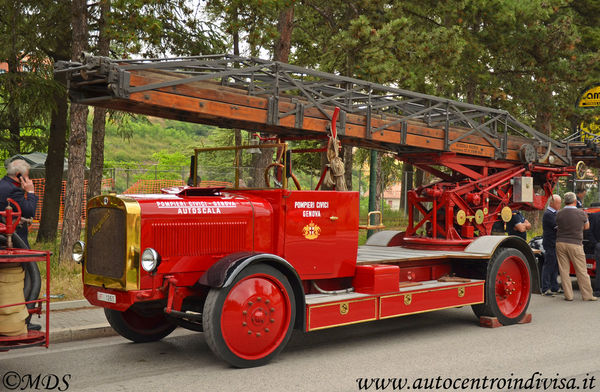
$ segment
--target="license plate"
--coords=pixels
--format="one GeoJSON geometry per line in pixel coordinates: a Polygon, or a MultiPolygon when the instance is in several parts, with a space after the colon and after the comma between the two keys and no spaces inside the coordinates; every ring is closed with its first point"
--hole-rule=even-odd
{"type": "Polygon", "coordinates": [[[116,303],[116,297],[115,295],[101,292],[97,292],[97,298],[100,302],[101,301],[112,303],[116,303]]]}
{"type": "Polygon", "coordinates": [[[592,269],[593,268],[593,264],[586,264],[587,269],[592,269]]]}

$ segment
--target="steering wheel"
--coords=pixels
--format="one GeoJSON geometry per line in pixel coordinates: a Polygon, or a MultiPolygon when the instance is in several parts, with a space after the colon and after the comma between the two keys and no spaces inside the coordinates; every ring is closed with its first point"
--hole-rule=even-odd
{"type": "Polygon", "coordinates": [[[8,207],[4,211],[0,212],[0,216],[4,218],[5,223],[0,225],[0,233],[10,234],[14,233],[20,221],[22,213],[21,208],[17,202],[10,198],[7,198],[8,207]],[[7,209],[10,204],[14,205],[16,208],[16,212],[12,209],[7,209]]]}
{"type": "MultiPolygon", "coordinates": [[[[266,186],[270,188],[271,187],[270,180],[270,169],[273,168],[279,168],[284,169],[285,167],[284,165],[280,163],[275,162],[270,164],[266,167],[264,174],[264,177],[266,186]]],[[[297,190],[301,190],[301,187],[297,178],[293,173],[291,173],[291,177],[297,190]]],[[[274,181],[274,187],[280,188],[282,187],[282,183],[278,181],[274,178],[273,183],[274,181]]]]}

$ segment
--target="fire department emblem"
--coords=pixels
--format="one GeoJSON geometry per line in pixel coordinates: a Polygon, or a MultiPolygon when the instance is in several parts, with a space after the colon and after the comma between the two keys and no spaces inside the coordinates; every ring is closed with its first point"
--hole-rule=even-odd
{"type": "Polygon", "coordinates": [[[319,237],[321,231],[320,227],[315,224],[315,223],[311,221],[310,223],[303,228],[303,234],[305,238],[309,240],[313,240],[319,237]]]}
{"type": "Polygon", "coordinates": [[[340,304],[339,309],[340,314],[343,315],[347,314],[349,310],[349,304],[346,302],[340,304]]]}

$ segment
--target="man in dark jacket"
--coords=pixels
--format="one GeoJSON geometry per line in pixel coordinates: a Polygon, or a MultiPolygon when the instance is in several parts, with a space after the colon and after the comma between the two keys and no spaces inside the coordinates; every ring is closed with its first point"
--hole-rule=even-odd
{"type": "Polygon", "coordinates": [[[592,281],[593,287],[595,291],[594,294],[596,296],[600,295],[600,212],[592,213],[587,215],[590,222],[590,228],[588,232],[586,237],[593,245],[594,252],[594,256],[596,263],[596,271],[595,276],[592,281]]]}
{"type": "Polygon", "coordinates": [[[556,255],[556,214],[561,205],[561,197],[558,195],[551,195],[547,208],[544,213],[542,222],[543,224],[543,240],[542,244],[544,249],[544,263],[542,266],[541,287],[542,295],[551,296],[562,292],[557,281],[558,271],[558,267],[556,255]]]}
{"type": "Polygon", "coordinates": [[[34,217],[37,204],[37,197],[34,192],[34,187],[33,183],[29,177],[29,171],[30,167],[25,160],[18,159],[12,161],[8,164],[6,176],[0,180],[0,211],[2,211],[8,206],[8,198],[12,199],[19,204],[22,214],[21,222],[16,230],[16,233],[29,249],[28,236],[28,225],[26,221],[34,217]]]}
{"type": "Polygon", "coordinates": [[[582,187],[578,189],[576,193],[577,200],[576,205],[577,208],[583,208],[583,204],[587,191],[588,190],[584,187],[582,187]]]}
{"type": "Polygon", "coordinates": [[[524,240],[528,239],[527,238],[527,230],[531,229],[531,225],[529,221],[524,217],[520,211],[514,211],[511,220],[507,222],[506,227],[508,235],[520,236],[524,240]]]}
{"type": "Polygon", "coordinates": [[[590,278],[587,272],[585,253],[583,247],[583,231],[589,229],[590,225],[586,211],[576,208],[576,195],[572,192],[568,192],[564,194],[565,207],[557,212],[556,219],[557,229],[556,248],[556,252],[562,286],[564,292],[565,300],[569,301],[573,301],[573,294],[572,285],[569,273],[570,271],[570,264],[572,264],[575,271],[580,291],[584,301],[597,301],[597,297],[593,296],[593,291],[590,282],[590,278]]]}

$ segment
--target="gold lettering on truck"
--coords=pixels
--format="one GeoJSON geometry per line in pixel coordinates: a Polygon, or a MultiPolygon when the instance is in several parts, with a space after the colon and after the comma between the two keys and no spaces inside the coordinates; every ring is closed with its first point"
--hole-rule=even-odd
{"type": "Polygon", "coordinates": [[[106,221],[110,218],[111,212],[108,210],[107,210],[99,221],[92,229],[92,236],[93,236],[99,231],[106,221]]]}

